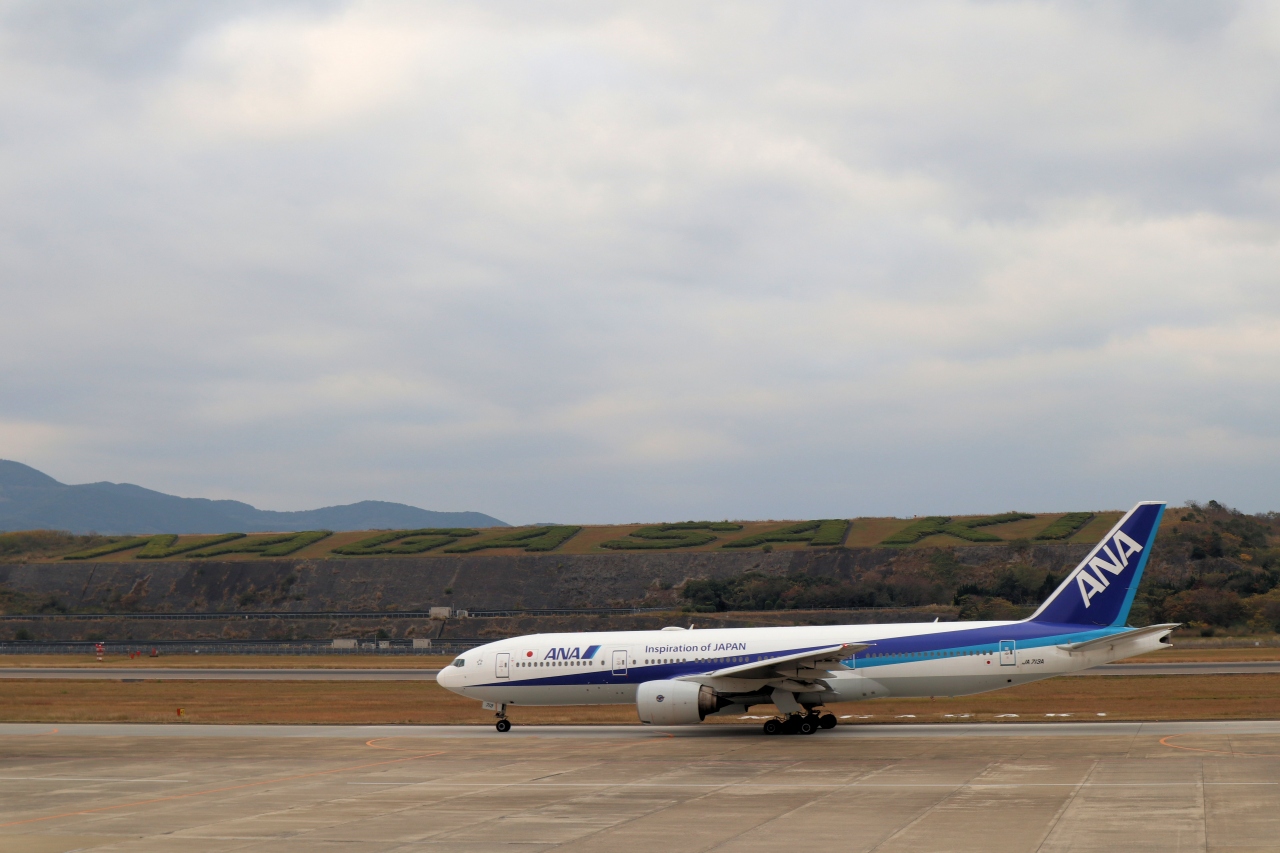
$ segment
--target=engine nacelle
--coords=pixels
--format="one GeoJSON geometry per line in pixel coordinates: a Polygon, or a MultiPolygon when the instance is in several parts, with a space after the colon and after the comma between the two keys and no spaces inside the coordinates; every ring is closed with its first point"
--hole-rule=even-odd
{"type": "Polygon", "coordinates": [[[730,703],[708,686],[688,681],[663,680],[644,682],[638,686],[636,700],[639,717],[643,723],[658,725],[684,725],[700,723],[705,717],[730,703]]]}

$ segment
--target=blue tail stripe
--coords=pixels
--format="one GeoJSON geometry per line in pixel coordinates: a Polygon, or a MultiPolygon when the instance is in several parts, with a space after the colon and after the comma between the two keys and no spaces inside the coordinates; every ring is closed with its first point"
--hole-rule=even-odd
{"type": "Polygon", "coordinates": [[[1166,507],[1161,503],[1157,513],[1138,565],[1135,570],[1133,579],[1130,585],[1122,605],[1111,625],[1115,627],[1122,627],[1127,623],[1128,617],[1145,568],[1151,555],[1161,521],[1166,507]]]}

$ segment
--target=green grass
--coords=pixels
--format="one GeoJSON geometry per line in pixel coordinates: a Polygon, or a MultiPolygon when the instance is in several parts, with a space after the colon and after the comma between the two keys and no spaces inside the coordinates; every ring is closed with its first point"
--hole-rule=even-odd
{"type": "Polygon", "coordinates": [[[1095,513],[1087,512],[1073,512],[1064,515],[1055,521],[1034,537],[1038,540],[1062,540],[1068,538],[1093,519],[1095,513]]]}
{"type": "Polygon", "coordinates": [[[388,531],[350,544],[333,549],[331,553],[353,556],[360,556],[384,554],[411,554],[424,552],[455,542],[460,538],[469,537],[478,535],[478,531],[472,529],[452,528],[425,528],[426,529],[388,531]]]}
{"type": "Polygon", "coordinates": [[[1032,514],[1017,512],[1010,512],[1001,514],[970,519],[958,522],[952,522],[950,517],[935,516],[919,519],[904,529],[882,540],[881,545],[894,546],[904,546],[913,544],[929,536],[937,534],[947,534],[972,542],[1003,542],[1003,539],[978,528],[1035,518],[1032,514]]]}
{"type": "Polygon", "coordinates": [[[333,531],[319,530],[284,534],[273,536],[247,538],[206,550],[197,551],[190,554],[191,558],[203,558],[234,553],[254,553],[267,557],[285,556],[331,535],[333,531]]]}
{"type": "Polygon", "coordinates": [[[136,555],[136,559],[161,559],[216,545],[236,539],[244,538],[246,534],[242,533],[228,533],[208,537],[204,537],[179,545],[175,545],[179,537],[174,534],[163,534],[152,537],[143,549],[136,555]]]}
{"type": "Polygon", "coordinates": [[[582,526],[554,525],[501,535],[493,538],[451,546],[444,549],[445,553],[469,553],[482,550],[504,548],[521,548],[528,552],[547,552],[555,549],[578,533],[582,526]]]}
{"type": "Polygon", "coordinates": [[[710,543],[716,540],[714,533],[742,530],[742,525],[728,522],[683,522],[678,523],[648,526],[632,531],[627,538],[604,541],[600,543],[600,547],[615,550],[646,550],[694,547],[710,543]]]}
{"type": "Polygon", "coordinates": [[[63,560],[80,560],[91,559],[109,554],[140,547],[149,543],[157,537],[153,536],[128,538],[62,556],[63,560]]]}
{"type": "Polygon", "coordinates": [[[746,548],[759,546],[768,543],[806,542],[812,546],[836,546],[842,543],[850,523],[843,519],[827,519],[803,522],[729,542],[721,546],[725,548],[746,548]]]}

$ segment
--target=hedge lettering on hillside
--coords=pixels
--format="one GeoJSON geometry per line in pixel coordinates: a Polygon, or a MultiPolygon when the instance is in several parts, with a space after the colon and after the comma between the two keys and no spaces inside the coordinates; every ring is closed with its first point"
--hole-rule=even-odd
{"type": "Polygon", "coordinates": [[[1064,515],[1055,521],[1034,537],[1038,540],[1059,540],[1066,539],[1073,535],[1094,517],[1094,513],[1088,512],[1073,512],[1064,515]]]}
{"type": "Polygon", "coordinates": [[[1032,514],[1011,512],[1001,514],[953,522],[950,517],[932,516],[919,519],[904,529],[882,540],[881,545],[894,546],[902,546],[914,544],[929,536],[937,534],[948,534],[971,542],[1001,542],[1006,540],[977,528],[1036,518],[1032,514]]]}
{"type": "Polygon", "coordinates": [[[668,549],[694,547],[710,543],[716,540],[714,533],[742,530],[742,525],[728,522],[683,522],[679,523],[645,526],[630,533],[627,538],[611,540],[600,543],[600,547],[615,550],[637,550],[668,549]]]}
{"type": "Polygon", "coordinates": [[[469,537],[478,535],[478,531],[472,529],[454,528],[423,528],[425,529],[388,531],[350,544],[332,549],[332,553],[344,555],[357,556],[384,554],[411,554],[425,552],[455,542],[460,538],[469,537]]]}
{"type": "Polygon", "coordinates": [[[579,526],[555,525],[525,530],[475,542],[468,542],[444,548],[445,553],[467,553],[487,549],[510,548],[520,548],[528,552],[544,552],[553,550],[577,534],[583,528],[579,526]]]}
{"type": "Polygon", "coordinates": [[[803,522],[739,539],[722,545],[723,548],[748,548],[770,543],[805,542],[812,546],[839,546],[843,541],[850,523],[843,519],[827,519],[803,522]]]}
{"type": "Polygon", "coordinates": [[[150,536],[128,538],[63,556],[63,560],[86,560],[109,554],[140,547],[150,542],[157,537],[150,536]]]}
{"type": "Polygon", "coordinates": [[[236,539],[244,538],[246,534],[242,533],[229,533],[208,537],[204,537],[175,546],[179,537],[174,534],[164,534],[153,537],[143,549],[134,558],[139,559],[161,559],[199,549],[206,548],[236,539]]]}
{"type": "Polygon", "coordinates": [[[193,552],[189,556],[193,558],[203,558],[233,553],[254,553],[267,557],[285,556],[332,535],[332,531],[324,530],[316,530],[276,535],[272,536],[247,538],[210,549],[193,552]]]}

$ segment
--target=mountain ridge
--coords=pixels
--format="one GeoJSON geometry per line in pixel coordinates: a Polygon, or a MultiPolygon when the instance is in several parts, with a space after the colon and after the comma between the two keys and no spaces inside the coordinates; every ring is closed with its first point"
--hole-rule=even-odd
{"type": "Polygon", "coordinates": [[[438,512],[399,503],[372,500],[300,511],[261,510],[241,501],[178,497],[128,483],[100,482],[74,485],[64,484],[24,463],[0,459],[0,531],[55,529],[76,533],[129,534],[162,533],[285,532],[315,529],[358,530],[381,528],[464,527],[507,527],[507,523],[481,512],[438,512]]]}

